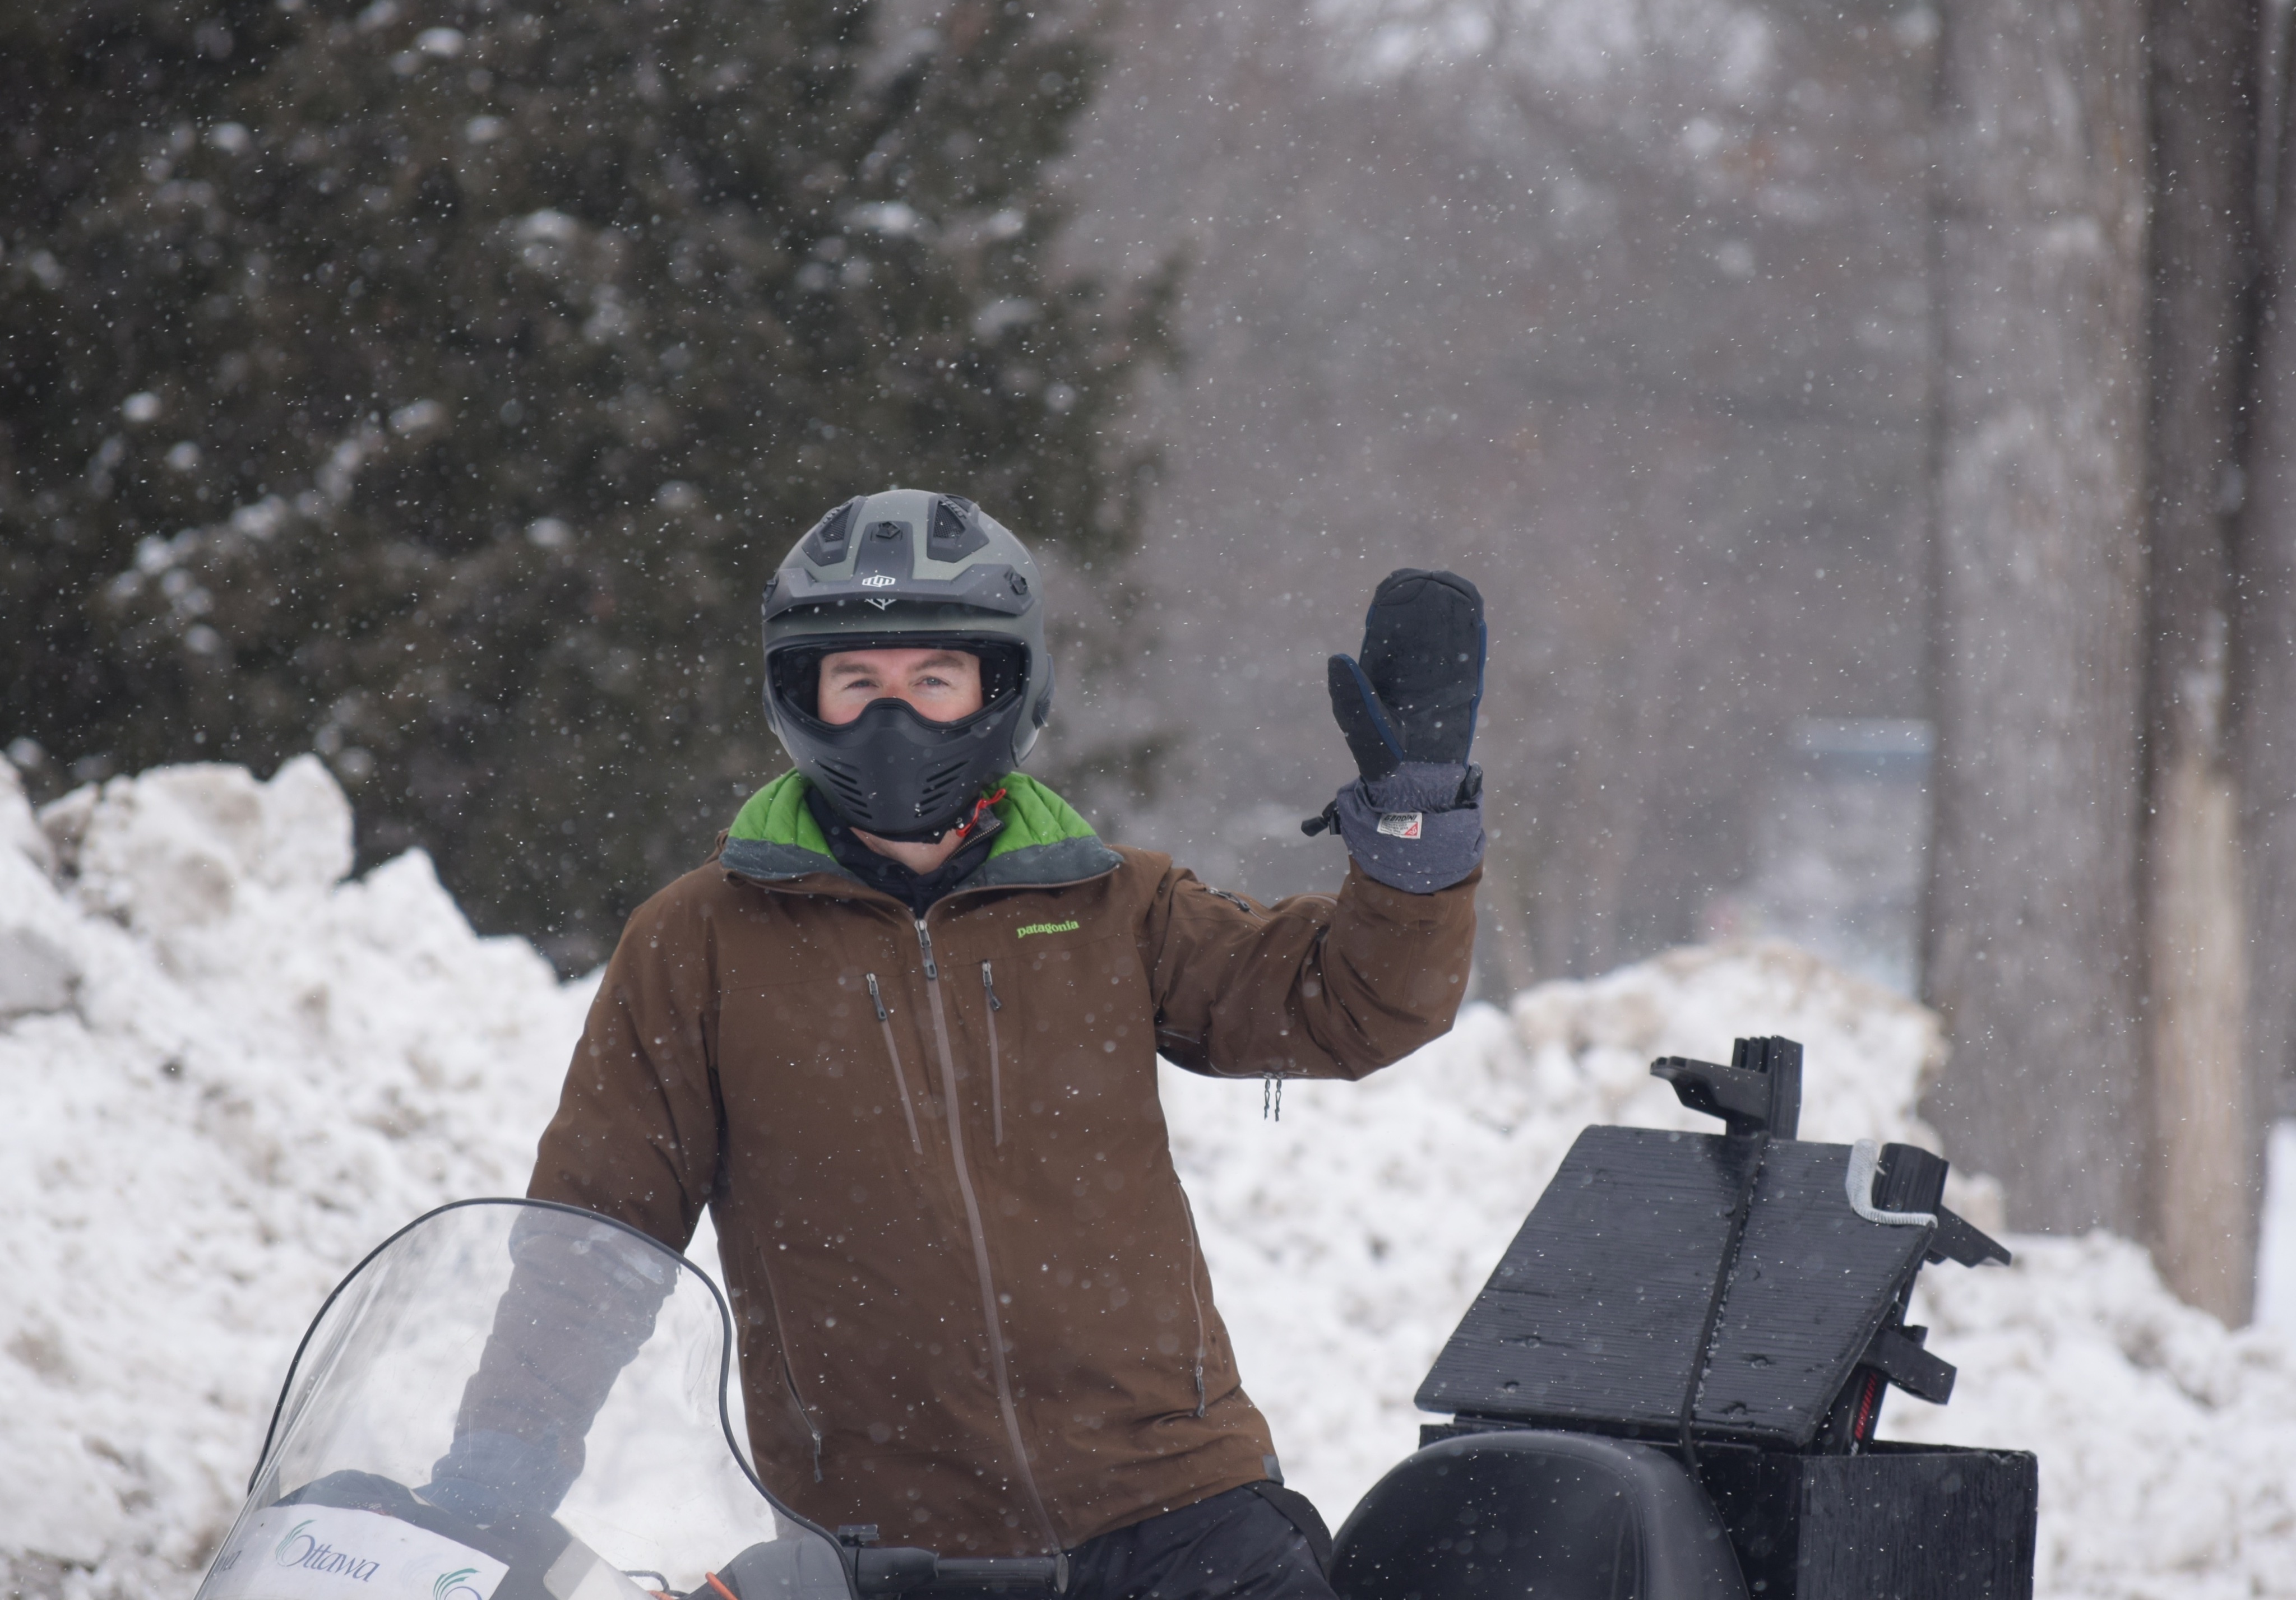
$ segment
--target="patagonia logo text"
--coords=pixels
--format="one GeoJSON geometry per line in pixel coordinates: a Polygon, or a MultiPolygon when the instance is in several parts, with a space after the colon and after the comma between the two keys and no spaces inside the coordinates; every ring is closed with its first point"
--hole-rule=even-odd
{"type": "Polygon", "coordinates": [[[1423,836],[1423,812],[1413,812],[1380,814],[1376,831],[1381,835],[1406,839],[1417,839],[1423,836]]]}
{"type": "Polygon", "coordinates": [[[1072,919],[1056,923],[1039,923],[1024,926],[1017,930],[1016,937],[1024,937],[1034,935],[1062,933],[1078,930],[1081,925],[1078,921],[1072,919]]]}

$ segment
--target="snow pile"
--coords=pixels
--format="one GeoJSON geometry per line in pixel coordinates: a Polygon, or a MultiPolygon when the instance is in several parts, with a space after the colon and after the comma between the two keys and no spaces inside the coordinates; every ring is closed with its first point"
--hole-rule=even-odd
{"type": "Polygon", "coordinates": [[[9,765],[0,761],[0,1572],[12,1594],[185,1596],[237,1503],[295,1339],[340,1273],[390,1230],[444,1199],[521,1188],[586,1001],[522,942],[477,939],[422,855],[406,855],[351,883],[351,813],[324,768],[305,757],[262,785],[233,766],[177,767],[77,792],[33,820],[9,765]]]}
{"type": "Polygon", "coordinates": [[[2284,1327],[2233,1332],[2167,1294],[2142,1248],[2102,1233],[2077,1239],[2015,1237],[2016,1268],[1976,1272],[1929,1269],[1916,1294],[1915,1318],[1931,1325],[1931,1346],[1961,1369],[1952,1403],[1939,1409],[1893,1396],[1895,1437],[2038,1450],[2042,1498],[2038,1564],[2044,1595],[2118,1600],[2231,1600],[2234,1596],[2296,1594],[2296,1349],[2284,1327]]]}
{"type": "MultiPolygon", "coordinates": [[[[27,1598],[184,1600],[234,1508],[294,1340],[339,1274],[395,1226],[447,1198],[521,1188],[588,998],[519,942],[476,938],[418,853],[349,883],[349,811],[320,765],[303,760],[263,785],[233,767],[171,768],[74,794],[34,820],[4,762],[0,771],[0,1576],[27,1598]]],[[[1166,1106],[1248,1384],[1274,1422],[1289,1474],[1337,1519],[1416,1439],[1416,1384],[1579,1129],[1592,1122],[1705,1129],[1646,1070],[1654,1055],[1722,1056],[1735,1035],[1783,1033],[1806,1044],[1805,1134],[1936,1143],[1911,1110],[1941,1047],[1930,1015],[1777,943],[1679,951],[1591,983],[1542,985],[1505,1011],[1472,1007],[1451,1038],[1365,1084],[1288,1084],[1278,1121],[1261,1117],[1261,1087],[1165,1073],[1166,1106]]],[[[2169,1298],[2133,1245],[2097,1238],[2016,1241],[2016,1269],[1931,1269],[1922,1298],[1935,1348],[1963,1368],[1956,1402],[1940,1411],[1894,1395],[1886,1424],[1901,1436],[2038,1449],[2043,1469],[2042,1593],[2128,1599],[2296,1591],[2296,1355],[2276,1332],[2232,1333],[2169,1298]]],[[[1998,1229],[1997,1198],[1981,1180],[1948,1196],[1981,1225],[1998,1229]]]]}

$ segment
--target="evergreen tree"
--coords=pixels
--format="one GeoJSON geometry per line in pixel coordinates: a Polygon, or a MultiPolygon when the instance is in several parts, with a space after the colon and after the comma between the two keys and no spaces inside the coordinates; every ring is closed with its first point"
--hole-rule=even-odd
{"type": "Polygon", "coordinates": [[[1046,176],[1097,69],[1090,37],[993,0],[949,5],[932,29],[882,40],[867,4],[746,0],[135,0],[53,9],[5,0],[0,37],[14,161],[0,176],[0,726],[92,772],[202,756],[268,767],[316,747],[351,788],[368,858],[424,844],[481,925],[535,934],[569,964],[600,957],[634,902],[696,861],[735,802],[780,760],[757,709],[756,600],[770,565],[810,520],[848,494],[895,483],[961,487],[1029,537],[1090,559],[1121,554],[1134,509],[1102,437],[1119,390],[1160,339],[1161,291],[1049,279],[1043,258],[1062,213],[1046,176]]]}

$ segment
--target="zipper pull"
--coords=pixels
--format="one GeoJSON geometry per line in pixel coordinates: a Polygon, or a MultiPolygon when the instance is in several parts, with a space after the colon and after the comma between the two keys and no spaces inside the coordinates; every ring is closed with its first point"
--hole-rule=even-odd
{"type": "Polygon", "coordinates": [[[937,981],[938,972],[930,935],[925,920],[920,917],[914,921],[923,960],[925,976],[928,979],[937,981]]]}
{"type": "Polygon", "coordinates": [[[888,1018],[888,1010],[882,1000],[878,979],[873,973],[865,975],[866,988],[874,1008],[877,1020],[883,1024],[888,1018]]]}
{"type": "Polygon", "coordinates": [[[984,960],[981,965],[983,983],[989,1008],[993,1011],[1001,1010],[1001,1002],[995,992],[990,963],[984,960]]]}

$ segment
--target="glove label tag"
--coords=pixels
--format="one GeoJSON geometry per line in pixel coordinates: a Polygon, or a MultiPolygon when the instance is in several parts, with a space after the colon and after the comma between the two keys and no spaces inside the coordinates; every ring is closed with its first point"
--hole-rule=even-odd
{"type": "Polygon", "coordinates": [[[1406,839],[1417,839],[1423,837],[1423,813],[1418,812],[1381,813],[1376,829],[1380,835],[1406,839]]]}

